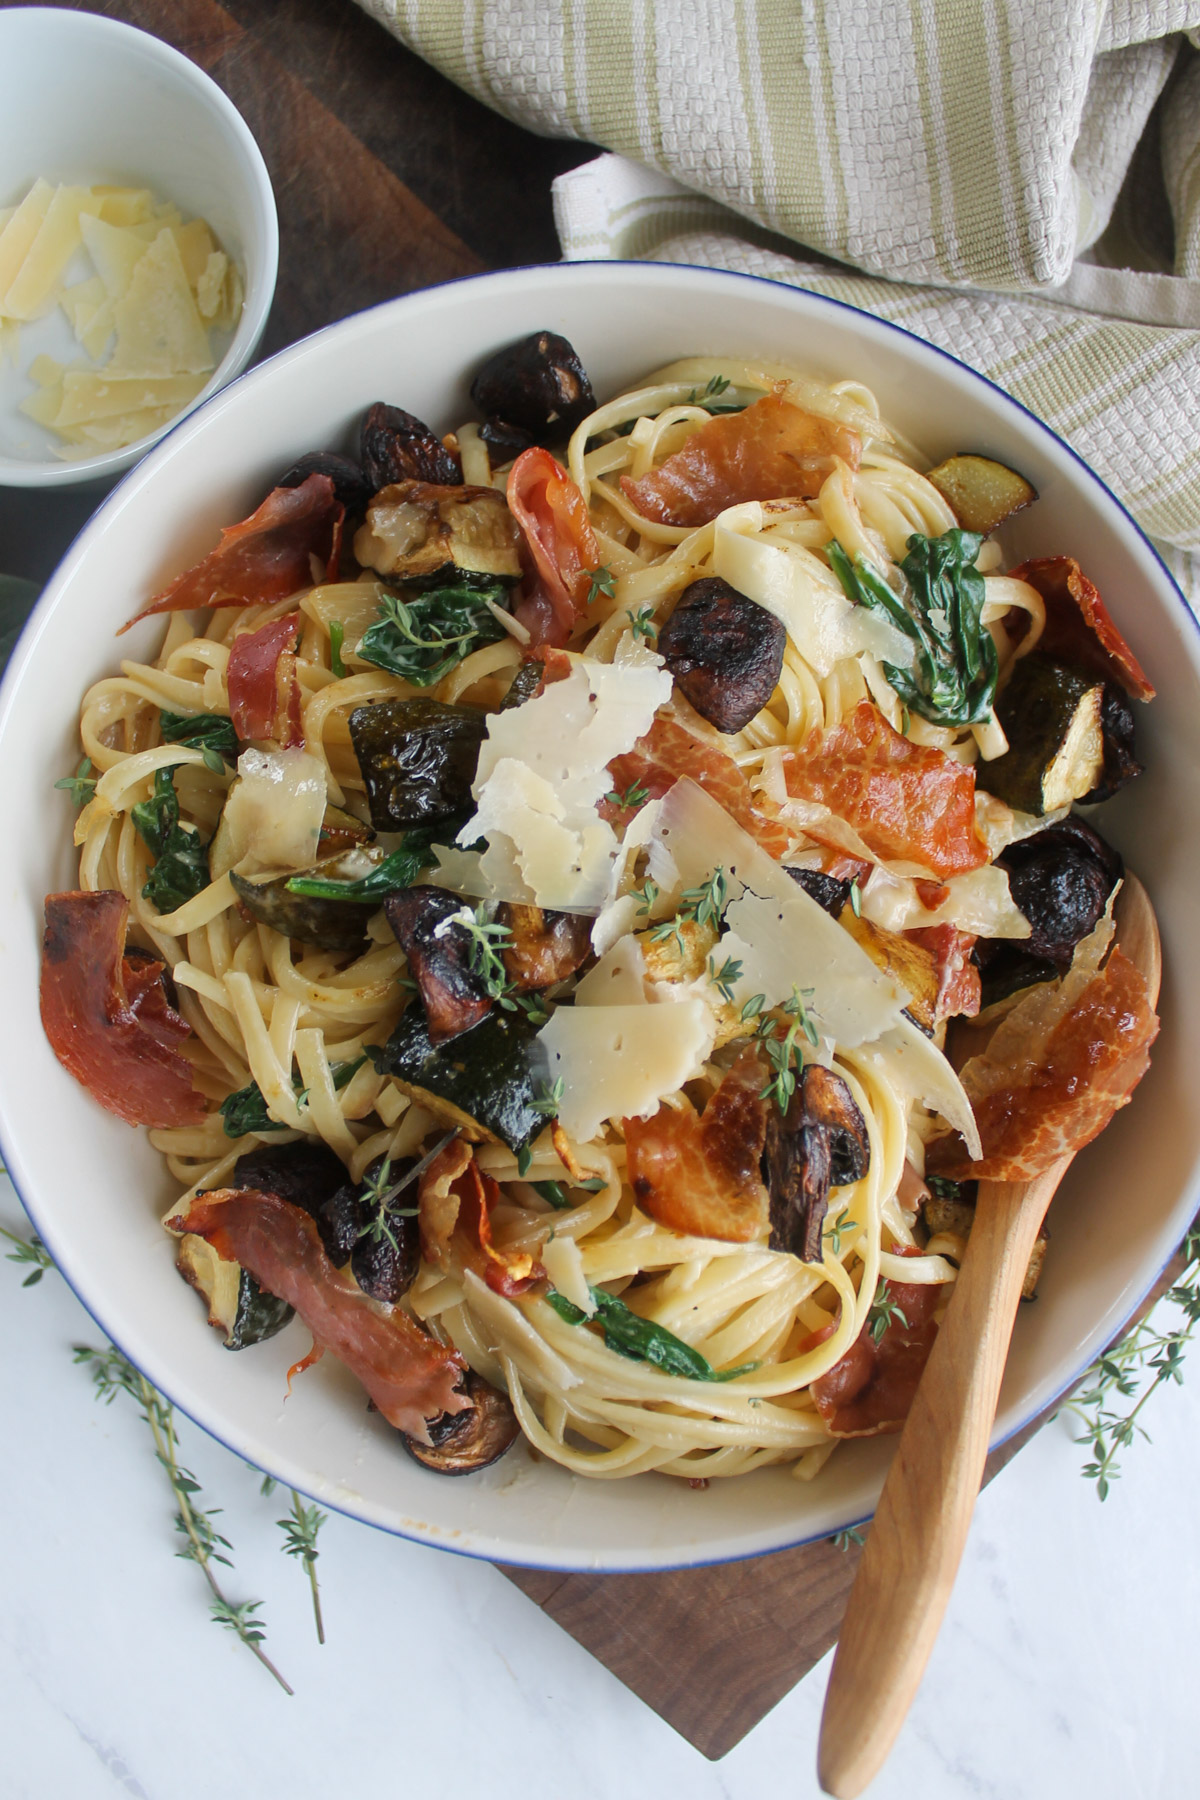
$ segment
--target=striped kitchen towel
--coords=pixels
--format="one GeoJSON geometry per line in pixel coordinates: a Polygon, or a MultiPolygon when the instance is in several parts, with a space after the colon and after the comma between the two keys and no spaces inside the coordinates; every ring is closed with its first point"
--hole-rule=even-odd
{"type": "Polygon", "coordinates": [[[599,142],[612,150],[555,183],[556,216],[565,257],[641,258],[696,263],[763,274],[853,303],[925,336],[987,374],[1064,435],[1126,501],[1193,600],[1200,604],[1200,19],[1200,0],[831,0],[358,0],[409,46],[495,110],[540,133],[599,142]]]}

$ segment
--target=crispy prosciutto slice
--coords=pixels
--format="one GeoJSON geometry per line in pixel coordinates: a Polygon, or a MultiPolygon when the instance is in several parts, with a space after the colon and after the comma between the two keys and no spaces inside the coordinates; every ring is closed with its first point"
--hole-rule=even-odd
{"type": "Polygon", "coordinates": [[[756,1048],[743,1050],[701,1113],[663,1106],[648,1119],[624,1119],[628,1177],[640,1204],[653,1218],[679,1232],[737,1242],[754,1241],[766,1232],[769,1217],[768,1196],[759,1171],[766,1136],[766,1114],[760,1095],[766,1074],[756,1048]]]}
{"type": "Polygon", "coordinates": [[[159,980],[163,965],[124,958],[128,903],[118,891],[51,894],[45,901],[45,929],[40,990],[41,1017],[47,1038],[59,1061],[103,1106],[129,1123],[161,1128],[201,1123],[207,1113],[204,1097],[192,1087],[192,1063],[174,1047],[190,1034],[190,1027],[168,1004],[159,980]]]}
{"type": "Polygon", "coordinates": [[[273,740],[285,748],[299,747],[305,742],[301,719],[301,695],[294,652],[300,625],[300,613],[291,613],[254,632],[238,635],[231,646],[227,677],[232,722],[237,737],[243,741],[273,740]]]}
{"type": "Polygon", "coordinates": [[[336,580],[344,509],[335,497],[333,480],[315,472],[294,488],[275,488],[249,518],[222,530],[218,546],[143,608],[124,628],[151,614],[194,608],[272,604],[314,584],[314,579],[336,580]],[[314,577],[312,558],[321,565],[324,574],[314,577]]]}
{"type": "MultiPolygon", "coordinates": [[[[725,809],[741,827],[778,860],[788,847],[791,835],[786,827],[759,809],[745,774],[727,753],[694,737],[675,721],[659,716],[631,751],[615,758],[609,766],[615,794],[625,795],[635,788],[644,789],[647,800],[662,797],[683,775],[691,778],[725,809]]],[[[612,823],[626,824],[633,812],[606,800],[597,810],[612,823]]]]}
{"type": "Polygon", "coordinates": [[[861,454],[861,440],[853,430],[835,421],[807,411],[777,393],[766,396],[739,413],[715,417],[698,429],[677,452],[641,478],[621,477],[623,493],[643,515],[659,524],[693,528],[709,522],[727,507],[744,501],[815,497],[837,460],[857,469],[861,454]]]}
{"type": "Polygon", "coordinates": [[[936,1284],[889,1283],[889,1297],[904,1319],[893,1316],[876,1344],[866,1326],[843,1358],[811,1385],[810,1391],[820,1413],[832,1435],[839,1438],[862,1437],[898,1430],[907,1416],[937,1334],[937,1326],[932,1315],[943,1290],[936,1284]]]}
{"type": "Polygon", "coordinates": [[[525,450],[514,462],[507,484],[507,502],[521,529],[532,570],[526,580],[524,596],[514,609],[514,617],[531,632],[531,648],[565,645],[577,623],[586,616],[590,577],[600,563],[600,554],[583,496],[564,468],[543,448],[525,450]]]}
{"type": "Polygon", "coordinates": [[[1031,584],[1046,602],[1046,625],[1037,647],[1039,652],[1083,670],[1117,682],[1133,697],[1146,702],[1154,697],[1155,690],[1105,607],[1099,593],[1072,557],[1060,556],[1030,560],[1009,572],[1011,576],[1031,584]]]}
{"type": "Polygon", "coordinates": [[[465,1367],[461,1354],[427,1334],[401,1308],[383,1309],[334,1267],[322,1246],[315,1222],[306,1212],[275,1194],[253,1189],[222,1189],[194,1198],[186,1212],[168,1221],[168,1230],[202,1236],[222,1258],[240,1263],[263,1289],[292,1305],[314,1337],[314,1352],[330,1351],[355,1374],[386,1421],[425,1444],[430,1442],[426,1421],[465,1409],[471,1401],[455,1389],[465,1367]]]}
{"type": "Polygon", "coordinates": [[[786,784],[790,794],[823,804],[853,827],[865,845],[882,858],[916,863],[944,879],[983,866],[988,860],[986,847],[975,827],[975,771],[933,747],[917,745],[895,732],[878,708],[864,699],[851,716],[833,729],[813,733],[804,745],[783,755],[786,784]]]}
{"type": "Polygon", "coordinates": [[[979,969],[971,960],[971,953],[977,940],[975,934],[963,932],[950,923],[916,929],[904,935],[932,953],[936,959],[937,991],[934,1006],[934,1023],[958,1016],[975,1017],[981,1008],[981,978],[979,969]]]}
{"type": "Polygon", "coordinates": [[[928,1171],[958,1179],[1026,1180],[1092,1141],[1126,1101],[1145,1072],[1158,1027],[1144,977],[1117,947],[1102,968],[1098,967],[1111,931],[1105,921],[1079,947],[1071,969],[1061,982],[1037,986],[1001,1021],[983,1054],[971,1058],[959,1073],[979,1125],[983,1158],[972,1162],[958,1136],[938,1139],[928,1147],[928,1171]]]}
{"type": "Polygon", "coordinates": [[[526,1252],[506,1252],[492,1244],[490,1211],[500,1197],[498,1184],[478,1168],[471,1145],[456,1137],[438,1155],[419,1178],[419,1218],[422,1254],[426,1261],[443,1269],[450,1269],[451,1243],[456,1243],[461,1260],[495,1291],[509,1298],[525,1291],[545,1275],[535,1257],[526,1252]]]}

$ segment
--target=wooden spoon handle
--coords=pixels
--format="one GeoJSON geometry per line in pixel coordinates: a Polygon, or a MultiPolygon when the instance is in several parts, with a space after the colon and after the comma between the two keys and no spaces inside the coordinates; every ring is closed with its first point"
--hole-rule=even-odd
{"type": "Polygon", "coordinates": [[[844,1800],[860,1794],[882,1765],[909,1709],[935,1639],[958,1568],[980,1485],[1011,1333],[1026,1267],[1045,1209],[1070,1159],[1066,1158],[1030,1184],[982,1183],[962,1267],[885,1483],[844,1618],[825,1701],[817,1761],[822,1789],[844,1800]]]}

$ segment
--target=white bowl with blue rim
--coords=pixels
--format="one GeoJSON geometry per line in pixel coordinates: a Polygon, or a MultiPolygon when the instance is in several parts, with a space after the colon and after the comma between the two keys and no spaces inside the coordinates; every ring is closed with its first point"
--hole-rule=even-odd
{"type": "Polygon", "coordinates": [[[1126,1321],[1164,1267],[1194,1212],[1200,1183],[1200,960],[1193,953],[1200,868],[1200,629],[1150,545],[1100,481],[1058,438],[987,381],[903,331],[842,305],[767,281],[689,267],[579,263],[486,275],[404,297],[330,327],[240,378],[175,429],[110,495],[50,581],[0,690],[0,840],[9,846],[0,878],[0,984],[7,1010],[0,1050],[0,1146],[19,1191],[61,1270],[104,1330],[182,1410],[244,1457],[328,1506],[427,1544],[509,1563],[568,1569],[650,1570],[750,1556],[826,1536],[871,1514],[895,1439],[848,1443],[810,1484],[773,1469],[697,1491],[663,1476],[591,1482],[531,1456],[522,1443],[481,1475],[447,1480],[414,1464],[346,1370],[328,1357],[285,1392],[285,1371],[310,1345],[298,1320],[276,1339],[234,1355],[225,1350],[173,1267],[173,1246],[157,1222],[178,1192],[146,1137],[104,1112],[57,1063],[39,1027],[37,988],[44,894],[77,885],[70,801],[52,786],[78,762],[77,699],[124,656],[153,656],[163,627],[147,620],[118,644],[113,634],[142,602],[213,545],[219,527],[242,518],[301,452],[353,446],[362,411],[378,398],[403,406],[444,432],[470,416],[470,375],[493,349],[541,327],[561,332],[576,346],[602,398],[682,354],[762,357],[869,384],[897,426],[934,459],[967,448],[1019,467],[1041,498],[1003,529],[1008,557],[1068,553],[1082,562],[1160,693],[1138,716],[1145,775],[1105,809],[1105,828],[1143,880],[1157,909],[1164,941],[1163,1027],[1147,1078],[1099,1142],[1076,1160],[1052,1212],[1053,1236],[1038,1299],[1018,1316],[993,1441],[999,1443],[1061,1396],[1126,1321]]]}

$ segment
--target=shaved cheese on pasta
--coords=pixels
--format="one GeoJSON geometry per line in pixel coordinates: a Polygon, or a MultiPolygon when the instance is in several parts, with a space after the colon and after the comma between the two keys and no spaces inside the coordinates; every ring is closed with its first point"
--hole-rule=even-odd
{"type": "Polygon", "coordinates": [[[698,1074],[713,1049],[716,1021],[711,1010],[702,1000],[687,1000],[672,1004],[559,1007],[538,1038],[548,1058],[551,1085],[561,1079],[564,1085],[558,1119],[571,1138],[587,1142],[609,1118],[651,1116],[661,1100],[698,1074]]]}
{"type": "Polygon", "coordinates": [[[498,892],[516,876],[537,905],[559,909],[599,912],[608,897],[612,862],[619,846],[615,832],[595,811],[611,785],[608,763],[631,748],[651,724],[657,708],[671,698],[671,676],[648,657],[618,665],[574,658],[570,673],[521,707],[491,715],[472,791],[479,810],[460,832],[456,842],[468,846],[483,834],[490,842],[479,869],[498,892]]]}
{"type": "Polygon", "coordinates": [[[951,878],[944,884],[947,896],[935,909],[923,905],[915,881],[877,866],[862,892],[861,915],[888,931],[903,931],[950,923],[962,931],[989,938],[1025,939],[1031,935],[1031,924],[1011,898],[1007,870],[993,865],[985,866],[951,878]]]}
{"type": "Polygon", "coordinates": [[[315,859],[326,802],[326,765],[302,750],[288,749],[265,751],[253,748],[244,751],[238,761],[239,779],[230,790],[224,818],[240,851],[239,865],[248,859],[257,870],[304,868],[315,859]]]}
{"type": "Polygon", "coordinates": [[[913,663],[913,644],[882,616],[849,602],[826,568],[800,546],[762,535],[768,516],[760,502],[752,501],[729,508],[716,519],[712,563],[713,573],[781,620],[799,653],[823,679],[831,674],[838,661],[866,651],[905,668],[913,663]]]}

